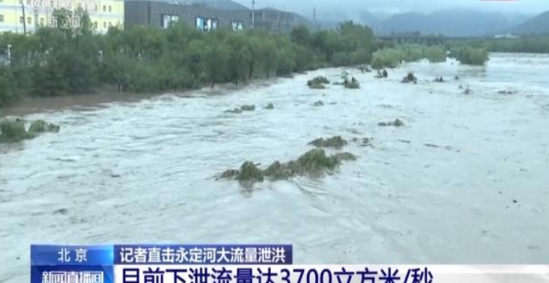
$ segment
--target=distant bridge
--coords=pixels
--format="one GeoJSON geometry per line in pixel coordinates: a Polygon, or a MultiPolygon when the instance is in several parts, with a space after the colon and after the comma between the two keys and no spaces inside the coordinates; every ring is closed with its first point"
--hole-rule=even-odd
{"type": "Polygon", "coordinates": [[[482,39],[482,37],[453,37],[439,36],[405,35],[391,35],[387,36],[376,36],[376,38],[382,41],[388,42],[392,42],[397,44],[412,43],[430,45],[441,45],[449,41],[456,41],[476,39],[482,39]]]}

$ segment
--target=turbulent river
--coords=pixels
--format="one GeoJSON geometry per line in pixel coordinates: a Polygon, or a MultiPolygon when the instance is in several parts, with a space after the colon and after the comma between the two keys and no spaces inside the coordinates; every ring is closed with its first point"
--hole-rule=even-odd
{"type": "Polygon", "coordinates": [[[120,101],[40,110],[24,116],[29,119],[43,119],[61,125],[60,133],[45,134],[18,145],[0,145],[0,282],[19,283],[29,280],[29,243],[134,243],[157,242],[194,243],[290,243],[294,245],[294,262],[303,263],[546,263],[549,247],[549,55],[492,54],[487,67],[466,67],[450,61],[441,64],[413,63],[389,71],[389,79],[375,79],[373,74],[347,69],[362,85],[358,91],[331,84],[325,90],[311,90],[306,85],[307,80],[320,74],[338,82],[343,69],[327,69],[275,80],[256,82],[246,88],[209,90],[147,97],[136,101],[120,101]],[[276,160],[285,161],[295,159],[313,147],[307,144],[313,139],[336,135],[346,139],[372,137],[372,146],[364,147],[351,142],[343,149],[358,156],[357,160],[343,163],[335,173],[319,179],[300,177],[285,181],[257,183],[252,189],[244,189],[235,181],[216,181],[216,175],[230,168],[237,168],[247,159],[264,167],[276,160]],[[239,114],[223,112],[245,104],[256,104],[256,110],[239,114]],[[420,79],[416,85],[398,82],[410,70],[420,79]],[[392,121],[396,118],[404,122],[404,127],[379,127],[377,123],[392,121]],[[471,87],[472,93],[465,95],[459,85],[471,87]],[[446,83],[432,82],[436,76],[444,76],[446,83]],[[325,102],[323,107],[311,106],[318,100],[325,102]],[[263,109],[271,101],[275,109],[263,109]]]}

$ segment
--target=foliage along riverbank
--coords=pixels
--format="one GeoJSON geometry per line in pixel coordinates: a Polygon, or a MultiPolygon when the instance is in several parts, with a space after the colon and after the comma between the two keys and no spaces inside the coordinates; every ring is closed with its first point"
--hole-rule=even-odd
{"type": "Polygon", "coordinates": [[[445,62],[448,56],[454,58],[462,64],[473,65],[483,65],[488,61],[489,57],[487,49],[482,47],[458,46],[451,46],[447,49],[441,46],[428,46],[416,44],[405,44],[403,45],[382,49],[374,52],[372,57],[371,65],[373,69],[390,68],[395,68],[402,62],[412,62],[424,59],[426,59],[431,63],[445,62]]]}
{"type": "Polygon", "coordinates": [[[524,36],[520,38],[490,38],[488,39],[484,38],[455,41],[450,41],[444,46],[449,50],[453,48],[470,47],[484,49],[490,52],[517,53],[549,53],[549,35],[537,35],[533,36],[524,36]]]}
{"type": "Polygon", "coordinates": [[[370,28],[344,21],[336,30],[312,31],[302,26],[295,27],[290,35],[269,34],[260,30],[249,30],[239,34],[225,29],[206,34],[183,24],[174,25],[166,29],[150,27],[135,27],[129,30],[122,30],[112,27],[106,35],[95,34],[88,15],[80,9],[81,29],[70,29],[68,13],[64,10],[56,10],[57,28],[40,28],[37,32],[28,35],[5,33],[0,35],[0,47],[11,45],[9,59],[0,64],[0,107],[16,102],[25,97],[40,97],[90,94],[111,86],[122,92],[158,92],[191,89],[229,82],[237,84],[257,77],[284,76],[297,72],[331,66],[335,67],[371,63],[373,68],[395,67],[403,61],[410,62],[425,58],[432,62],[445,62],[447,50],[452,50],[451,55],[464,64],[483,65],[488,59],[488,51],[515,51],[520,50],[549,51],[549,44],[537,38],[514,40],[482,40],[471,42],[455,42],[439,47],[412,45],[395,46],[377,42],[370,28]]]}
{"type": "Polygon", "coordinates": [[[257,77],[281,76],[322,67],[369,63],[376,44],[370,28],[348,22],[342,23],[337,30],[312,32],[305,27],[295,27],[290,36],[276,35],[257,30],[238,33],[226,30],[204,33],[183,24],[174,25],[166,29],[147,27],[135,27],[129,30],[110,29],[106,35],[94,34],[89,18],[85,13],[81,13],[81,28],[75,31],[68,26],[69,18],[64,10],[55,11],[57,18],[57,28],[42,28],[30,35],[3,33],[0,37],[0,46],[11,45],[10,65],[0,65],[0,106],[16,101],[25,96],[58,96],[91,93],[106,85],[115,85],[119,91],[138,92],[168,91],[193,88],[220,83],[232,82],[236,84],[257,77]]]}
{"type": "Polygon", "coordinates": [[[48,123],[42,120],[36,120],[32,122],[17,118],[17,119],[4,120],[0,120],[0,143],[9,143],[18,142],[29,139],[32,139],[42,133],[51,132],[59,132],[60,126],[54,124],[48,123]],[[27,128],[26,124],[30,124],[27,128]]]}

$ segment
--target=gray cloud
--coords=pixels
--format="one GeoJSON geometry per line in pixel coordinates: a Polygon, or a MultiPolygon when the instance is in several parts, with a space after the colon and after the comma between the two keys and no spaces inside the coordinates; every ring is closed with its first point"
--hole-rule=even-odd
{"type": "MultiPolygon", "coordinates": [[[[460,8],[470,8],[485,11],[507,13],[538,14],[549,9],[549,0],[543,0],[490,1],[472,0],[311,0],[307,1],[291,0],[256,0],[256,8],[269,7],[298,12],[308,17],[312,16],[313,8],[316,7],[317,15],[329,15],[334,13],[347,15],[349,18],[358,17],[360,11],[366,10],[376,12],[389,12],[393,13],[408,12],[430,12],[441,9],[460,8]]],[[[251,0],[233,0],[250,7],[251,5],[251,0]]]]}

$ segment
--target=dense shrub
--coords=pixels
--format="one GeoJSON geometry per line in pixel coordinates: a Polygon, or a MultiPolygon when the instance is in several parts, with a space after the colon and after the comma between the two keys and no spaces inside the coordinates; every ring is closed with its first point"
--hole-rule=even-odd
{"type": "MultiPolygon", "coordinates": [[[[0,106],[13,102],[23,96],[54,96],[91,93],[107,85],[115,85],[120,91],[147,92],[195,88],[206,85],[213,87],[216,83],[231,82],[237,84],[255,77],[284,76],[291,73],[333,65],[338,66],[369,63],[375,46],[374,37],[370,28],[349,22],[342,23],[337,30],[314,32],[303,26],[296,26],[289,36],[282,34],[270,34],[262,30],[251,30],[240,32],[219,29],[213,32],[200,32],[182,23],[164,29],[139,26],[126,30],[111,28],[107,34],[95,34],[86,13],[80,10],[82,27],[78,32],[62,25],[58,28],[41,28],[29,35],[6,33],[0,35],[0,46],[12,45],[10,65],[0,63],[0,106]]],[[[58,18],[58,22],[67,22],[70,12],[57,9],[54,13],[58,18]]]]}

